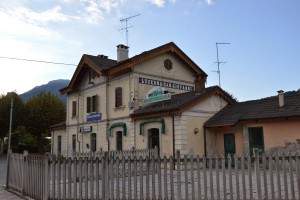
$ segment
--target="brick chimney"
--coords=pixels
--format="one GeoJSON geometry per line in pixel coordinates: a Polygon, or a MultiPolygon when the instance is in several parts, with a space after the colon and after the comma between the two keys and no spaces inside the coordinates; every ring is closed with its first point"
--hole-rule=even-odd
{"type": "Polygon", "coordinates": [[[195,84],[195,93],[201,93],[204,88],[205,90],[205,82],[206,82],[205,78],[198,75],[198,77],[197,75],[194,82],[195,84]]]}
{"type": "Polygon", "coordinates": [[[278,93],[279,107],[279,108],[283,108],[284,106],[284,91],[282,90],[277,91],[278,93]]]}
{"type": "Polygon", "coordinates": [[[119,44],[117,47],[117,62],[119,62],[125,60],[129,58],[129,47],[122,44],[119,44]]]}

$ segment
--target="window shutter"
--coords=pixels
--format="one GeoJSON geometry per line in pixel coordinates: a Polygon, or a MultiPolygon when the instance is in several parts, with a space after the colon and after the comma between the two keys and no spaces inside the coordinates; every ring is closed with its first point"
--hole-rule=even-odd
{"type": "Polygon", "coordinates": [[[73,101],[72,104],[72,115],[73,117],[77,115],[76,111],[77,107],[77,105],[76,101],[73,101]]]}
{"type": "Polygon", "coordinates": [[[98,112],[98,107],[97,109],[98,105],[98,95],[94,95],[92,98],[92,112],[98,112]]]}
{"type": "Polygon", "coordinates": [[[90,113],[91,111],[91,97],[87,97],[87,113],[90,113]]]}
{"type": "Polygon", "coordinates": [[[116,90],[115,94],[116,92],[116,100],[115,107],[119,107],[123,105],[122,100],[122,88],[121,87],[117,87],[116,90]]]}

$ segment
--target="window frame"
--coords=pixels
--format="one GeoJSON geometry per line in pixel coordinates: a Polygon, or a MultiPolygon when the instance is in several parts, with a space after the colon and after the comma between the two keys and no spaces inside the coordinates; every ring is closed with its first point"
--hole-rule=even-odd
{"type": "Polygon", "coordinates": [[[72,151],[75,152],[76,152],[76,145],[77,147],[76,142],[77,139],[76,134],[73,134],[72,137],[72,151]],[[75,136],[75,137],[74,138],[74,136],[75,136]]]}
{"type": "Polygon", "coordinates": [[[60,156],[62,151],[62,137],[63,136],[59,135],[57,137],[57,155],[60,156]]]}
{"type": "Polygon", "coordinates": [[[72,117],[78,116],[77,115],[77,102],[76,101],[72,101],[72,117]]]}
{"type": "Polygon", "coordinates": [[[86,112],[89,113],[97,113],[98,111],[98,103],[99,97],[98,95],[95,95],[87,97],[86,112]]]}
{"type": "Polygon", "coordinates": [[[95,133],[91,133],[90,136],[90,151],[92,152],[96,152],[97,150],[97,134],[95,133]]]}
{"type": "Polygon", "coordinates": [[[116,108],[124,106],[123,105],[123,88],[121,87],[116,87],[115,90],[115,106],[116,108]]]}

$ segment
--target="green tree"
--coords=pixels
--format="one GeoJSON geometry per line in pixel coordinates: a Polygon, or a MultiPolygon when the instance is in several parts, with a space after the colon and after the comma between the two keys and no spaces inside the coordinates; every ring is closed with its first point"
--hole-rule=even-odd
{"type": "Polygon", "coordinates": [[[0,98],[0,153],[3,153],[4,137],[8,136],[10,120],[10,116],[11,100],[13,97],[13,106],[12,127],[12,134],[18,126],[22,126],[24,122],[24,104],[22,100],[18,94],[14,92],[10,92],[5,95],[1,95],[0,98]]]}
{"type": "Polygon", "coordinates": [[[45,147],[49,146],[46,139],[43,138],[50,136],[49,127],[54,124],[58,123],[65,120],[66,113],[65,109],[65,105],[63,101],[57,96],[49,93],[42,92],[28,100],[25,105],[26,111],[26,128],[29,133],[36,137],[39,145],[38,152],[42,153],[50,150],[45,147]]]}

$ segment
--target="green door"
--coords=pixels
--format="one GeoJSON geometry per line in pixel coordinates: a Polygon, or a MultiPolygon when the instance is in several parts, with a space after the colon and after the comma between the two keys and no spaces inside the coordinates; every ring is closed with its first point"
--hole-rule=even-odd
{"type": "Polygon", "coordinates": [[[236,152],[235,143],[235,135],[233,134],[224,134],[224,148],[225,156],[229,156],[227,155],[229,154],[233,156],[236,152]]]}
{"type": "Polygon", "coordinates": [[[250,155],[253,156],[253,149],[256,148],[257,148],[259,153],[263,153],[264,151],[264,142],[263,131],[263,127],[250,127],[249,129],[248,127],[249,139],[250,155]]]}

